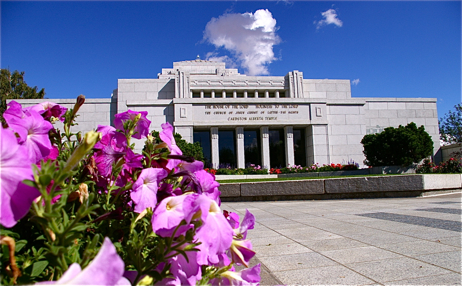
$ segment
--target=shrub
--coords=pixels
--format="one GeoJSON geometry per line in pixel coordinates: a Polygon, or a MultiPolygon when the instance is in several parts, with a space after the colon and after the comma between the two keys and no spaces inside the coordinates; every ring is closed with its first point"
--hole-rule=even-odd
{"type": "Polygon", "coordinates": [[[400,125],[398,128],[390,127],[386,128],[382,133],[372,134],[365,135],[361,141],[364,148],[363,152],[366,158],[364,163],[369,166],[379,166],[396,165],[407,166],[419,162],[433,153],[433,142],[430,136],[425,130],[424,126],[417,128],[416,124],[412,122],[404,127],[400,125]]]}

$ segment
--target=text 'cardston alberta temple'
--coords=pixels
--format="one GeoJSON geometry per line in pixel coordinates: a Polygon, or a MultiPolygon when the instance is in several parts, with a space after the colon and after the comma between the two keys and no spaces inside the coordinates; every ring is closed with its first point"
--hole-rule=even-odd
{"type": "MultiPolygon", "coordinates": [[[[260,165],[265,168],[302,165],[356,162],[362,164],[364,159],[363,148],[360,142],[364,135],[379,132],[390,126],[396,127],[413,122],[419,126],[423,125],[434,141],[434,153],[439,150],[439,135],[436,98],[352,98],[350,80],[304,79],[301,71],[290,71],[284,76],[248,76],[239,74],[237,69],[227,69],[224,63],[198,60],[174,62],[172,68],[163,68],[157,79],[120,79],[111,99],[88,99],[80,112],[77,130],[88,131],[100,124],[110,124],[114,114],[129,110],[148,111],[148,119],[152,121],[151,128],[160,131],[162,123],[170,122],[178,133],[188,142],[200,142],[208,165],[216,168],[225,165],[242,168],[250,164],[260,165]]],[[[57,99],[56,103],[69,107],[73,106],[73,100],[57,99]]],[[[34,104],[39,100],[23,100],[22,105],[34,104]]]]}

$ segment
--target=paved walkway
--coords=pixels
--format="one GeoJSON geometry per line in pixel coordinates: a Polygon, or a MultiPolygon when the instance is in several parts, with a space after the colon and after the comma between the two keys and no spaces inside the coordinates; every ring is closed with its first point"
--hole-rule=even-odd
{"type": "Polygon", "coordinates": [[[222,203],[222,209],[239,213],[242,217],[247,209],[255,215],[257,222],[256,228],[248,233],[257,254],[251,264],[262,263],[262,285],[398,285],[461,285],[461,193],[428,197],[410,198],[360,199],[303,201],[253,202],[232,202],[222,203]]]}

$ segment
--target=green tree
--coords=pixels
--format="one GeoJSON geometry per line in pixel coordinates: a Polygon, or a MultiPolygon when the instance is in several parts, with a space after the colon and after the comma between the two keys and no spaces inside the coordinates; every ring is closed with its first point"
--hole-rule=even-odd
{"type": "Polygon", "coordinates": [[[365,135],[361,141],[364,148],[363,152],[366,158],[364,163],[369,166],[385,166],[396,165],[407,166],[413,163],[417,163],[428,156],[432,155],[433,151],[433,142],[431,137],[425,130],[424,125],[418,128],[413,121],[404,127],[400,125],[398,128],[390,127],[386,128],[382,133],[372,134],[365,135]]]}
{"type": "Polygon", "coordinates": [[[445,114],[443,118],[440,118],[439,125],[440,139],[448,143],[462,143],[462,103],[454,106],[455,111],[454,112],[450,110],[447,114],[445,114]]]}
{"type": "Polygon", "coordinates": [[[45,92],[43,87],[39,92],[37,86],[33,87],[28,86],[24,80],[24,72],[18,72],[17,70],[11,73],[9,69],[1,69],[0,78],[0,94],[1,98],[0,107],[0,118],[3,123],[3,114],[7,107],[6,99],[40,99],[44,98],[45,92]]]}

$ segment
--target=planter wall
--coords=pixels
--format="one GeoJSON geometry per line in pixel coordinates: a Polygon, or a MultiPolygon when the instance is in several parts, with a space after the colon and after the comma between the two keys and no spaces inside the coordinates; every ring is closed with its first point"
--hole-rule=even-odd
{"type": "Polygon", "coordinates": [[[411,166],[406,167],[398,166],[379,166],[370,168],[370,174],[415,174],[416,172],[416,166],[411,166]]]}
{"type": "Polygon", "coordinates": [[[426,193],[443,192],[458,192],[462,191],[462,174],[416,174],[412,175],[400,175],[373,177],[363,177],[301,180],[285,181],[260,182],[238,183],[221,183],[219,189],[221,192],[221,199],[224,201],[284,200],[289,199],[318,199],[341,198],[382,197],[419,196],[426,193]]]}

